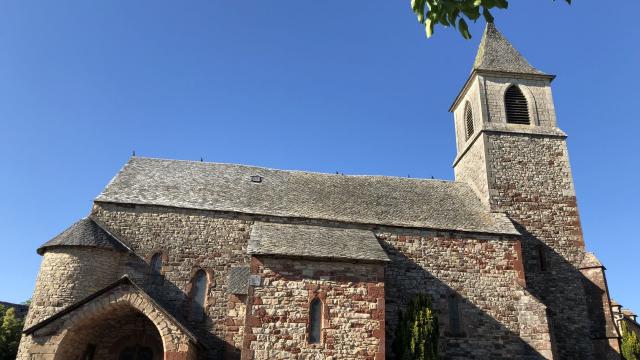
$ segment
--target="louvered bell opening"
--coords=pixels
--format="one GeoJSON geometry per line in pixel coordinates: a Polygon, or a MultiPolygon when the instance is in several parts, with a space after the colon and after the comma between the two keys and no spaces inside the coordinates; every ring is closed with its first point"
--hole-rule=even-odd
{"type": "Polygon", "coordinates": [[[505,102],[507,121],[508,123],[517,124],[530,125],[529,111],[527,101],[520,89],[516,86],[512,86],[505,92],[505,102]]]}
{"type": "Polygon", "coordinates": [[[474,132],[474,128],[473,115],[471,107],[469,103],[467,102],[465,106],[464,116],[465,120],[466,130],[466,139],[468,139],[472,136],[474,132]]]}

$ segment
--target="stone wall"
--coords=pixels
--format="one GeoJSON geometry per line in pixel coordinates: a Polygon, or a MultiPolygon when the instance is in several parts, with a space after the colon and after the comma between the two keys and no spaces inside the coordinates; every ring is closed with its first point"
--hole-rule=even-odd
{"type": "MultiPolygon", "coordinates": [[[[393,358],[391,350],[398,314],[415,294],[426,293],[432,296],[441,324],[441,354],[449,359],[488,358],[496,359],[507,358],[534,359],[548,358],[549,338],[545,307],[523,289],[524,273],[518,238],[473,234],[361,226],[374,232],[392,260],[386,267],[386,275],[381,265],[357,263],[265,258],[251,265],[253,273],[262,275],[264,286],[251,288],[248,295],[231,295],[226,290],[227,275],[231,267],[250,264],[246,249],[252,221],[283,221],[310,224],[337,225],[319,221],[271,218],[206,211],[96,203],[92,213],[93,217],[136,253],[119,255],[119,267],[109,273],[114,279],[126,274],[191,330],[208,350],[204,358],[238,359],[242,347],[244,357],[257,359],[326,356],[336,359],[370,359],[393,358]],[[200,269],[207,271],[210,282],[204,320],[192,321],[185,306],[192,276],[200,269]],[[305,336],[309,301],[315,290],[325,300],[327,319],[323,344],[308,346],[305,336]],[[448,331],[448,300],[453,295],[459,299],[463,334],[453,334],[448,331]],[[149,261],[156,252],[162,252],[164,263],[159,276],[150,272],[149,261]]],[[[88,286],[84,278],[77,281],[64,277],[50,283],[55,288],[72,281],[76,286],[88,286]]],[[[65,257],[69,247],[58,253],[51,250],[50,254],[65,257]]]]}
{"type": "Polygon", "coordinates": [[[591,359],[593,355],[590,324],[582,275],[577,269],[584,256],[584,245],[566,143],[564,137],[494,132],[487,134],[487,149],[489,161],[490,199],[492,210],[505,211],[515,222],[523,234],[523,248],[528,286],[549,308],[560,358],[578,357],[582,359],[591,359]]]}
{"type": "Polygon", "coordinates": [[[456,144],[458,153],[462,152],[465,148],[472,140],[474,136],[482,127],[483,119],[487,117],[484,114],[484,107],[482,94],[483,90],[480,85],[479,78],[475,76],[468,85],[464,98],[461,98],[457,106],[453,111],[456,136],[456,144]],[[467,138],[466,133],[466,120],[464,115],[465,105],[468,101],[470,103],[473,115],[474,133],[470,138],[467,138]]]}
{"type": "Polygon", "coordinates": [[[384,360],[384,269],[382,264],[369,264],[300,260],[263,257],[252,261],[252,273],[261,276],[263,285],[253,288],[250,297],[251,311],[247,314],[244,359],[361,359],[384,360]],[[316,296],[323,302],[322,339],[319,344],[309,344],[307,339],[309,318],[309,305],[316,296]]]}
{"type": "Polygon", "coordinates": [[[112,204],[94,204],[92,215],[102,223],[115,235],[124,242],[141,258],[137,261],[131,258],[123,267],[123,271],[145,287],[146,291],[163,304],[175,316],[187,324],[209,350],[206,358],[217,359],[227,349],[229,355],[237,352],[233,345],[238,343],[237,334],[237,309],[229,307],[231,295],[226,292],[227,275],[230,268],[241,264],[248,264],[249,257],[246,253],[247,240],[250,233],[251,220],[213,212],[144,206],[127,206],[112,204]],[[192,320],[187,315],[189,311],[187,296],[193,276],[198,269],[206,270],[210,278],[205,309],[205,315],[202,321],[192,320]],[[162,283],[149,274],[147,263],[156,252],[162,252],[165,258],[162,270],[162,283]],[[225,344],[224,339],[234,338],[234,332],[236,337],[233,344],[225,344]]]}
{"type": "Polygon", "coordinates": [[[471,138],[464,151],[458,158],[454,164],[455,180],[467,183],[474,191],[480,200],[485,206],[489,207],[489,201],[487,167],[485,151],[484,137],[477,134],[471,138]]]}
{"type": "Polygon", "coordinates": [[[78,301],[113,282],[119,278],[119,271],[120,253],[114,251],[83,247],[48,248],[42,260],[31,303],[24,327],[28,327],[54,314],[65,307],[78,301]]]}
{"type": "MultiPolygon", "coordinates": [[[[551,358],[549,336],[543,305],[528,308],[521,306],[523,297],[536,301],[524,288],[521,258],[518,240],[512,237],[501,237],[443,232],[389,229],[388,231],[379,231],[377,235],[391,259],[385,270],[386,296],[387,358],[394,359],[392,347],[398,320],[398,314],[415,295],[425,293],[431,296],[440,321],[440,354],[447,359],[509,359],[520,358],[534,359],[551,358]],[[451,332],[449,306],[451,296],[459,303],[461,333],[451,332]],[[541,338],[526,342],[519,334],[528,324],[520,324],[521,320],[532,326],[535,321],[535,331],[541,338]],[[526,319],[528,314],[538,316],[535,320],[526,319]],[[519,308],[526,312],[519,313],[519,308]]],[[[529,340],[532,334],[524,334],[529,340]]]]}
{"type": "MultiPolygon", "coordinates": [[[[619,360],[621,351],[620,346],[620,335],[615,323],[605,274],[605,269],[598,261],[597,264],[586,264],[583,260],[583,265],[580,270],[584,277],[583,280],[587,298],[587,302],[591,327],[591,336],[594,340],[594,345],[603,359],[612,360],[619,360]]],[[[585,258],[592,257],[595,259],[595,255],[591,254],[587,254],[585,258]]]]}

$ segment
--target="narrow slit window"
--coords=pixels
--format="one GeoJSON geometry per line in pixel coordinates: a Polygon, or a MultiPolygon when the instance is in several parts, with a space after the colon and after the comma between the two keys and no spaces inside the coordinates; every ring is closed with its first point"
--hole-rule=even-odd
{"type": "Polygon", "coordinates": [[[474,122],[473,113],[470,102],[468,100],[465,105],[464,114],[466,139],[468,139],[473,135],[474,131],[474,122]]]}
{"type": "Polygon", "coordinates": [[[204,314],[204,309],[206,300],[207,288],[208,284],[207,275],[204,270],[199,270],[194,276],[192,280],[191,295],[190,293],[191,301],[191,319],[197,321],[201,320],[204,314]]]}
{"type": "Polygon", "coordinates": [[[310,303],[309,318],[309,330],[308,342],[311,344],[316,344],[321,342],[321,335],[322,313],[322,303],[320,299],[316,298],[310,303]]]}
{"type": "Polygon", "coordinates": [[[518,86],[512,85],[507,90],[505,93],[505,104],[507,123],[527,125],[530,125],[529,109],[527,100],[518,86]]]}
{"type": "Polygon", "coordinates": [[[449,311],[449,320],[450,332],[453,336],[457,336],[461,334],[460,310],[459,309],[459,300],[457,296],[451,295],[449,298],[449,305],[448,303],[449,311]]]}
{"type": "Polygon", "coordinates": [[[546,261],[545,250],[543,246],[542,245],[538,245],[537,248],[539,264],[539,270],[542,271],[546,271],[547,266],[546,261]]]}

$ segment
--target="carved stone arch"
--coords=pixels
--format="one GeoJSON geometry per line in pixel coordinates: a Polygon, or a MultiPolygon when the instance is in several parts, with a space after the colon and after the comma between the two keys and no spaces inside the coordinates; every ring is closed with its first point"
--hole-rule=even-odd
{"type": "Polygon", "coordinates": [[[174,324],[145,297],[137,293],[128,293],[124,291],[117,291],[107,296],[103,297],[92,302],[90,306],[86,306],[79,310],[69,315],[62,326],[64,330],[61,334],[60,341],[56,355],[55,360],[61,359],[65,359],[67,355],[65,351],[65,341],[74,341],[70,337],[74,335],[76,329],[91,322],[95,323],[91,326],[100,326],[100,320],[112,313],[133,310],[143,315],[154,325],[160,336],[164,353],[176,353],[189,347],[189,337],[184,334],[180,334],[178,327],[174,324]]]}
{"type": "Polygon", "coordinates": [[[526,86],[522,84],[512,83],[504,83],[500,89],[501,113],[501,117],[504,123],[507,124],[506,104],[504,100],[505,98],[506,92],[512,85],[518,88],[527,100],[527,103],[530,121],[530,126],[540,126],[540,122],[539,118],[537,101],[532,91],[526,86]]]}
{"type": "Polygon", "coordinates": [[[166,267],[166,264],[169,262],[168,253],[165,249],[161,248],[155,248],[153,251],[149,252],[148,256],[145,259],[146,262],[148,266],[148,273],[151,274],[152,272],[152,262],[155,256],[159,254],[161,256],[162,262],[162,267],[159,274],[164,275],[166,267]]]}
{"type": "Polygon", "coordinates": [[[214,305],[214,298],[211,293],[215,286],[215,273],[212,269],[196,266],[191,269],[189,279],[185,288],[185,299],[183,303],[182,310],[184,316],[191,321],[198,322],[202,321],[208,312],[210,307],[214,305]],[[194,300],[195,294],[193,290],[194,282],[199,272],[203,272],[206,280],[203,303],[201,307],[194,300]]]}
{"type": "Polygon", "coordinates": [[[207,296],[209,293],[216,285],[215,277],[215,273],[213,269],[200,267],[195,265],[190,271],[189,278],[184,290],[187,297],[189,297],[191,293],[192,287],[192,281],[194,277],[199,271],[203,271],[207,277],[207,296]]]}
{"type": "Polygon", "coordinates": [[[127,331],[138,339],[138,344],[145,344],[145,334],[149,335],[147,342],[153,350],[154,359],[169,358],[179,360],[191,360],[197,358],[198,342],[194,335],[167,311],[126,276],[114,283],[25,330],[23,340],[29,343],[20,359],[27,359],[30,353],[37,353],[55,360],[81,358],[90,347],[96,352],[96,358],[109,358],[114,356],[108,349],[119,349],[115,344],[127,331]]]}

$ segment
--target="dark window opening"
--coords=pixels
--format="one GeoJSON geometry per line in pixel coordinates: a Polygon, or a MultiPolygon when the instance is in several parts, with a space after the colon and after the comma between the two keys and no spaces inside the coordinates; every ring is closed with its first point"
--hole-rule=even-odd
{"type": "Polygon", "coordinates": [[[449,331],[452,336],[460,336],[462,332],[461,329],[460,315],[459,304],[459,300],[457,296],[451,295],[448,302],[449,314],[449,327],[450,327],[449,331]]]}
{"type": "Polygon", "coordinates": [[[512,85],[507,90],[505,94],[505,104],[507,123],[528,125],[530,124],[529,111],[527,100],[518,86],[512,85]]]}
{"type": "Polygon", "coordinates": [[[466,130],[466,139],[469,139],[474,132],[474,122],[472,109],[470,104],[467,100],[464,111],[464,115],[466,130]]]}
{"type": "Polygon", "coordinates": [[[94,344],[88,344],[84,353],[82,357],[83,360],[93,360],[95,355],[96,347],[96,345],[94,344]]]}
{"type": "Polygon", "coordinates": [[[119,360],[153,360],[153,353],[151,349],[147,347],[143,347],[138,345],[137,346],[131,347],[126,348],[120,353],[119,360]]]}
{"type": "Polygon", "coordinates": [[[540,271],[546,271],[547,266],[546,261],[545,250],[543,245],[538,245],[537,248],[539,264],[539,267],[540,271]]]}
{"type": "Polygon", "coordinates": [[[317,297],[310,303],[309,324],[309,333],[308,342],[312,344],[320,343],[321,339],[322,308],[322,303],[317,297]]]}

